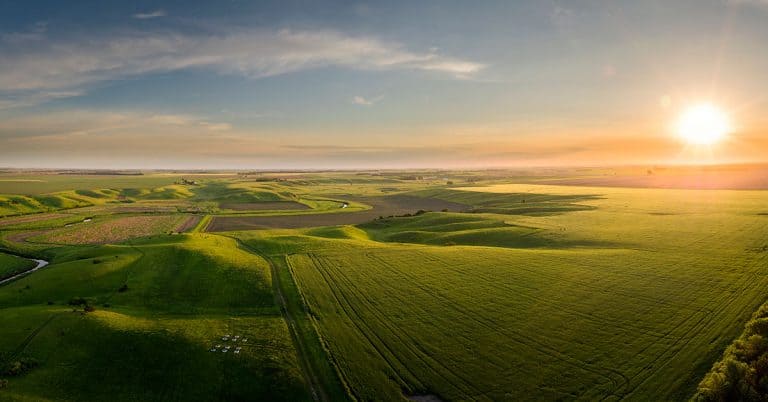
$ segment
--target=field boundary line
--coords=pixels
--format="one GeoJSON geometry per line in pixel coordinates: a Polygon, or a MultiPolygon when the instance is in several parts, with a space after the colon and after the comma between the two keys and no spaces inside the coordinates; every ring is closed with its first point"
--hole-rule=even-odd
{"type": "Polygon", "coordinates": [[[320,342],[320,344],[327,356],[343,387],[353,401],[357,400],[346,376],[340,367],[336,358],[330,349],[325,339],[322,335],[317,322],[313,315],[309,313],[307,309],[309,305],[304,294],[295,279],[294,267],[290,261],[290,255],[281,255],[288,269],[295,286],[305,314],[307,317],[314,331],[320,342]]]}
{"type": "Polygon", "coordinates": [[[287,306],[287,302],[283,293],[277,265],[268,257],[263,255],[257,250],[247,245],[239,239],[235,238],[239,247],[254,255],[258,256],[269,264],[272,278],[271,277],[275,301],[278,303],[281,314],[291,336],[300,366],[303,375],[311,393],[313,400],[317,401],[330,402],[330,398],[322,387],[319,379],[307,357],[306,346],[298,331],[296,323],[287,306]]]}
{"type": "Polygon", "coordinates": [[[398,369],[391,360],[395,360],[399,365],[415,382],[419,382],[418,378],[376,334],[370,328],[359,313],[349,301],[345,294],[332,286],[326,274],[331,275],[325,271],[325,265],[320,262],[314,254],[308,253],[307,255],[315,266],[328,287],[333,298],[352,324],[352,325],[377,353],[392,371],[402,385],[408,386],[413,384],[404,380],[398,371],[398,369]],[[364,331],[361,325],[367,326],[369,331],[364,331]],[[372,334],[379,342],[374,342],[371,338],[372,334]],[[382,350],[386,350],[387,354],[391,356],[390,360],[382,350]],[[359,322],[352,317],[353,313],[359,321],[359,322]]]}

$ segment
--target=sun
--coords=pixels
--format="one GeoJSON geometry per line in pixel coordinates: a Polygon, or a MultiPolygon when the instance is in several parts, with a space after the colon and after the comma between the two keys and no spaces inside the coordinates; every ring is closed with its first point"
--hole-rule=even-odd
{"type": "Polygon", "coordinates": [[[695,145],[711,145],[723,139],[731,130],[731,125],[727,114],[722,110],[710,104],[699,104],[690,107],[683,112],[678,119],[676,129],[677,135],[690,144],[695,145]]]}

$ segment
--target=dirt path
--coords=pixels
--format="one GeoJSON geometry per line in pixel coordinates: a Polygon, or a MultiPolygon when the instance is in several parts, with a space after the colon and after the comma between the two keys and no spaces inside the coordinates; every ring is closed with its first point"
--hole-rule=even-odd
{"type": "Polygon", "coordinates": [[[296,322],[287,306],[287,302],[282,289],[278,268],[271,259],[262,255],[256,250],[237,239],[238,245],[245,250],[262,258],[270,265],[274,295],[290,333],[305,380],[312,394],[313,400],[317,401],[328,402],[330,399],[322,386],[317,374],[308,360],[307,346],[299,333],[296,322]]]}

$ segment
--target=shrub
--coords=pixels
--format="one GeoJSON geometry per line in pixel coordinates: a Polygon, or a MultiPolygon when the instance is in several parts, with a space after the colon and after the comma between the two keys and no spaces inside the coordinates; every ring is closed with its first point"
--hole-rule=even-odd
{"type": "Polygon", "coordinates": [[[764,317],[768,314],[768,304],[761,306],[746,325],[743,333],[726,351],[721,361],[717,362],[700,383],[692,400],[699,401],[737,401],[768,400],[768,318],[764,317]]]}
{"type": "Polygon", "coordinates": [[[88,304],[88,300],[82,297],[77,296],[79,297],[73,297],[73,298],[69,300],[68,304],[72,306],[77,306],[84,305],[88,304]]]}
{"type": "Polygon", "coordinates": [[[20,359],[16,360],[9,361],[4,363],[0,369],[0,375],[9,376],[19,376],[24,374],[35,367],[39,365],[39,362],[33,358],[25,357],[20,359]]]}

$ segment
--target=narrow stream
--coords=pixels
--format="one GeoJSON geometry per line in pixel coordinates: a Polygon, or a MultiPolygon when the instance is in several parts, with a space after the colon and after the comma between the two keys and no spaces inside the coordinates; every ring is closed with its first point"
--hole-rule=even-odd
{"type": "MultiPolygon", "coordinates": [[[[8,278],[0,280],[0,285],[1,285],[32,273],[48,265],[49,263],[48,261],[37,259],[33,259],[20,256],[17,255],[18,257],[27,259],[36,262],[36,266],[27,270],[14,275],[8,278]]],[[[5,253],[8,254],[10,253],[5,253]]]]}

